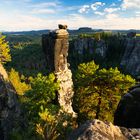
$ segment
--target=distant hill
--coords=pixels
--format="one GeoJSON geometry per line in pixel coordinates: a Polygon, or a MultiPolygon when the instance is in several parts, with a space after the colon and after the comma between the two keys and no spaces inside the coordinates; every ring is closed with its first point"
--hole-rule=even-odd
{"type": "Polygon", "coordinates": [[[31,31],[26,31],[12,32],[3,32],[3,34],[8,35],[40,35],[48,33],[50,30],[46,29],[47,30],[43,30],[31,31]]]}
{"type": "MultiPolygon", "coordinates": [[[[127,34],[129,32],[133,31],[133,32],[135,31],[136,33],[140,33],[140,30],[132,30],[134,29],[128,30],[110,30],[98,29],[94,29],[87,27],[80,27],[79,29],[71,30],[73,29],[68,29],[68,32],[72,35],[73,35],[84,33],[88,33],[89,34],[95,32],[100,32],[107,31],[116,33],[117,32],[127,34]]],[[[13,32],[15,31],[11,32],[3,32],[4,35],[34,35],[32,36],[36,35],[39,35],[46,34],[50,31],[52,30],[46,29],[43,30],[39,30],[25,31],[13,32]]]]}

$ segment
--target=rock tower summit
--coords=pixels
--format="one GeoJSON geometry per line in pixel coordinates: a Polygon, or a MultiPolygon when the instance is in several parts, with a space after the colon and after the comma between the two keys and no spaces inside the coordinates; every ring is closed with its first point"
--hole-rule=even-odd
{"type": "Polygon", "coordinates": [[[46,35],[43,35],[42,38],[42,43],[44,52],[45,52],[47,64],[49,72],[55,72],[56,78],[60,83],[60,88],[58,92],[58,100],[61,107],[63,111],[71,114],[74,116],[76,116],[75,112],[73,111],[72,104],[72,98],[74,93],[73,90],[73,86],[72,75],[71,71],[68,67],[69,65],[67,61],[68,51],[69,44],[68,37],[69,39],[69,34],[67,31],[67,25],[62,25],[60,24],[58,25],[59,29],[53,31],[46,35]]]}

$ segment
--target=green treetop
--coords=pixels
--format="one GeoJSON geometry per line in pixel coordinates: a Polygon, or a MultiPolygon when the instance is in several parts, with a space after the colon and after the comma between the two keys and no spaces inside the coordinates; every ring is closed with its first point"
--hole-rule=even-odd
{"type": "Polygon", "coordinates": [[[0,36],[0,63],[7,63],[5,62],[11,61],[10,51],[9,47],[8,42],[5,41],[5,36],[1,35],[0,36]]]}
{"type": "Polygon", "coordinates": [[[103,120],[112,121],[113,121],[114,112],[115,112],[118,103],[121,98],[121,96],[125,94],[132,85],[134,85],[135,81],[131,76],[125,75],[121,73],[120,72],[117,68],[113,69],[114,68],[106,69],[99,69],[99,66],[94,63],[94,61],[92,61],[92,62],[80,64],[76,75],[75,86],[75,92],[74,103],[73,103],[75,111],[77,111],[79,118],[79,122],[84,121],[87,119],[94,119],[94,118],[103,120]]]}

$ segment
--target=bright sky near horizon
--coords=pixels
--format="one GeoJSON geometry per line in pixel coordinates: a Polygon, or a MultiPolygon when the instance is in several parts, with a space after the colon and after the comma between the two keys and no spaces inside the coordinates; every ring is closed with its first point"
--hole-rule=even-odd
{"type": "Polygon", "coordinates": [[[76,29],[80,27],[91,27],[94,29],[140,29],[140,0],[52,0],[0,0],[0,30],[9,31],[35,30],[44,29],[53,29],[57,28],[57,24],[61,23],[63,24],[67,24],[70,29],[76,29]]]}

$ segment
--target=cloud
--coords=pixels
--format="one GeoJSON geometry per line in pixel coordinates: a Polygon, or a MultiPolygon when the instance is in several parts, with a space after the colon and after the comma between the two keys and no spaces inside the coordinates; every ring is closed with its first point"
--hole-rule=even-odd
{"type": "MultiPolygon", "coordinates": [[[[105,5],[105,4],[100,2],[96,2],[96,4],[83,5],[84,6],[80,8],[79,6],[69,7],[67,6],[63,8],[63,5],[59,3],[55,2],[46,2],[44,3],[40,3],[36,4],[28,5],[28,10],[26,11],[20,10],[15,12],[10,10],[10,12],[6,12],[1,9],[0,10],[0,15],[1,19],[0,26],[0,30],[11,30],[15,31],[20,30],[28,30],[49,29],[53,29],[57,28],[57,24],[67,24],[70,29],[74,28],[78,28],[82,26],[86,26],[98,29],[100,28],[105,29],[140,29],[140,10],[134,11],[133,14],[136,14],[132,17],[128,16],[123,18],[118,14],[114,13],[116,12],[118,8],[113,7],[106,7],[103,11],[103,9],[96,10],[99,8],[105,5]],[[89,11],[92,10],[92,13],[97,14],[91,17],[90,15],[90,17],[84,14],[83,15],[80,13],[85,13],[89,11]],[[58,15],[52,16],[48,16],[49,14],[58,13],[60,9],[61,10],[62,10],[58,15]],[[99,19],[96,18],[96,16],[97,15],[103,16],[99,19]],[[75,14],[73,14],[73,13],[79,9],[79,13],[75,14]],[[37,14],[46,14],[46,16],[42,16],[37,14]],[[68,14],[68,13],[72,13],[72,14],[68,14]]],[[[125,11],[124,14],[125,16],[125,11]]]]}
{"type": "Polygon", "coordinates": [[[14,14],[16,15],[12,15],[15,17],[14,21],[12,16],[8,17],[5,15],[0,14],[1,17],[0,30],[6,29],[7,30],[15,30],[13,31],[20,30],[29,30],[48,29],[56,29],[58,24],[62,23],[63,24],[67,24],[70,29],[76,29],[82,26],[91,27],[94,29],[134,29],[140,29],[140,23],[139,25],[140,17],[124,18],[119,17],[119,15],[115,14],[109,14],[104,17],[105,18],[97,19],[91,18],[83,16],[80,14],[71,14],[67,16],[58,18],[59,19],[53,18],[46,18],[46,19],[33,16],[34,15],[21,15],[18,13],[14,14]]]}
{"type": "Polygon", "coordinates": [[[88,5],[84,5],[77,11],[80,13],[88,13],[89,9],[90,6],[88,5]]]}
{"type": "Polygon", "coordinates": [[[140,29],[140,23],[139,25],[140,17],[124,18],[119,17],[119,15],[115,14],[108,14],[105,18],[99,19],[95,19],[86,17],[79,15],[73,15],[73,20],[70,19],[72,18],[65,19],[65,20],[68,25],[68,27],[73,28],[77,28],[83,26],[90,27],[97,29],[140,29]],[[82,26],[81,24],[82,22],[82,26]]]}
{"type": "Polygon", "coordinates": [[[95,11],[94,14],[102,16],[103,15],[105,14],[103,12],[95,11]]]}
{"type": "Polygon", "coordinates": [[[35,9],[30,12],[32,14],[54,14],[56,11],[53,9],[35,9]]]}
{"type": "Polygon", "coordinates": [[[40,8],[53,7],[57,7],[59,3],[57,2],[42,2],[44,3],[39,3],[30,5],[29,7],[36,8],[40,8]]]}
{"type": "Polygon", "coordinates": [[[91,5],[92,10],[96,11],[99,7],[101,7],[105,5],[105,3],[100,2],[96,2],[92,4],[91,5]]]}
{"type": "Polygon", "coordinates": [[[116,3],[113,3],[109,6],[113,7],[116,6],[116,3]]]}
{"type": "Polygon", "coordinates": [[[137,17],[140,17],[140,11],[136,11],[135,13],[137,17]]]}
{"type": "Polygon", "coordinates": [[[108,13],[112,13],[117,11],[121,9],[119,8],[105,8],[104,11],[108,13]]]}
{"type": "Polygon", "coordinates": [[[108,19],[115,19],[119,17],[117,14],[107,14],[106,17],[108,19]]]}
{"type": "Polygon", "coordinates": [[[122,5],[121,5],[123,9],[131,9],[135,8],[140,9],[140,0],[123,0],[122,3],[122,5]]]}
{"type": "MultiPolygon", "coordinates": [[[[105,5],[105,3],[100,2],[96,2],[90,5],[84,5],[77,11],[80,13],[88,13],[89,11],[89,10],[93,9],[91,10],[95,11],[99,8],[105,5]]],[[[96,12],[95,14],[102,15],[100,12],[96,12]]]]}
{"type": "Polygon", "coordinates": [[[30,14],[52,14],[56,13],[56,11],[60,5],[59,4],[58,2],[42,2],[44,3],[40,3],[29,5],[29,8],[33,9],[30,11],[30,14]]]}

